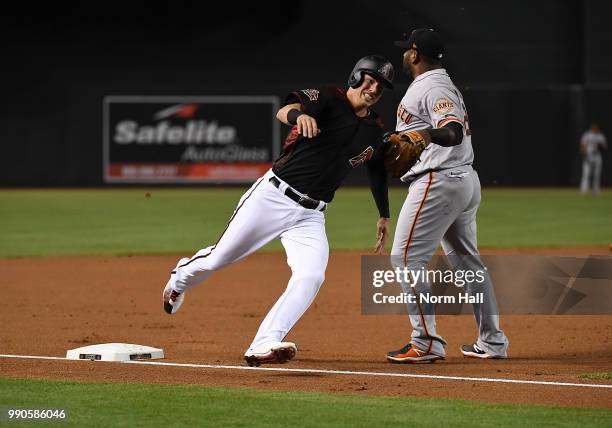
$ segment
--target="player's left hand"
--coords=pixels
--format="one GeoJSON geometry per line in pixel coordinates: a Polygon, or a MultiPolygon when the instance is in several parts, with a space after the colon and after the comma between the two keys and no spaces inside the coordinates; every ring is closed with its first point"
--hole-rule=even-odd
{"type": "Polygon", "coordinates": [[[377,222],[377,232],[376,236],[377,238],[374,250],[375,253],[380,255],[384,249],[385,244],[388,236],[388,218],[381,217],[377,222]]]}
{"type": "Polygon", "coordinates": [[[421,154],[431,142],[431,137],[428,131],[424,129],[417,131],[389,132],[384,134],[383,139],[385,144],[384,151],[384,161],[385,169],[395,178],[401,177],[409,171],[418,160],[421,154]]]}

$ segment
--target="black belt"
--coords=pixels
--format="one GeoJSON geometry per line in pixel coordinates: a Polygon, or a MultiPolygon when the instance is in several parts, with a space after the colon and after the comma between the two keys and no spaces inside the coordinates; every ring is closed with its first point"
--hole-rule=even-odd
{"type": "MultiPolygon", "coordinates": [[[[311,198],[307,196],[301,196],[294,191],[289,187],[287,187],[284,192],[284,195],[288,197],[303,207],[309,209],[318,210],[324,212],[327,204],[323,203],[321,208],[318,208],[321,201],[311,198]]],[[[273,176],[268,181],[279,189],[281,182],[277,177],[273,176]]]]}

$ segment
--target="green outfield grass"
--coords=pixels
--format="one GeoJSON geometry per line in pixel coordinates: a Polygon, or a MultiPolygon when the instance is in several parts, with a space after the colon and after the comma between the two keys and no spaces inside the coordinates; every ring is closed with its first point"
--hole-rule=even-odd
{"type": "Polygon", "coordinates": [[[521,427],[532,426],[571,427],[575,426],[608,427],[612,425],[612,414],[611,410],[564,408],[524,405],[496,405],[462,400],[359,396],[340,394],[274,392],[248,389],[231,389],[211,388],[192,385],[158,385],[111,383],[85,383],[57,381],[0,379],[0,408],[5,412],[9,407],[30,408],[65,408],[68,412],[67,420],[60,426],[238,426],[251,427],[290,426],[311,427],[340,426],[407,426],[415,423],[419,426],[521,427]]]}
{"type": "MultiPolygon", "coordinates": [[[[179,189],[0,190],[0,257],[93,254],[190,253],[216,241],[245,189],[191,188],[179,189]],[[144,197],[148,191],[152,197],[144,197]]],[[[582,196],[574,189],[485,189],[479,216],[479,244],[484,247],[522,247],[607,245],[612,239],[612,191],[608,190],[597,196],[582,196]]],[[[339,189],[327,215],[327,231],[331,249],[369,249],[374,241],[374,231],[377,213],[368,189],[339,189]]],[[[396,219],[406,192],[405,188],[394,188],[391,192],[392,218],[396,219]]],[[[271,250],[282,248],[277,241],[265,248],[271,250]]]]}

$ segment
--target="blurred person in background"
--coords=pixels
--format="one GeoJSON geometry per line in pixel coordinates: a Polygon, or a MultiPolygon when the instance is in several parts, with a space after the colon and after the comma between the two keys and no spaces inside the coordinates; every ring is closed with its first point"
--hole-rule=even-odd
{"type": "Polygon", "coordinates": [[[601,131],[597,123],[592,123],[590,129],[584,132],[581,138],[580,145],[580,149],[582,157],[582,176],[580,188],[581,193],[585,193],[592,189],[593,193],[599,193],[601,181],[602,161],[602,152],[607,149],[607,143],[605,135],[601,131]],[[591,175],[592,177],[592,188],[591,185],[591,175]]]}

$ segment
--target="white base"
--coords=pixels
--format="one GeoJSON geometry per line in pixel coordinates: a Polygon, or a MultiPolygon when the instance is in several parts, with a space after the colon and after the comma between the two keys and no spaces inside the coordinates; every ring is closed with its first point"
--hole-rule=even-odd
{"type": "Polygon", "coordinates": [[[87,346],[70,350],[67,351],[66,358],[73,360],[111,361],[123,361],[140,360],[159,359],[164,358],[164,353],[162,349],[155,348],[136,344],[112,343],[87,346]]]}

